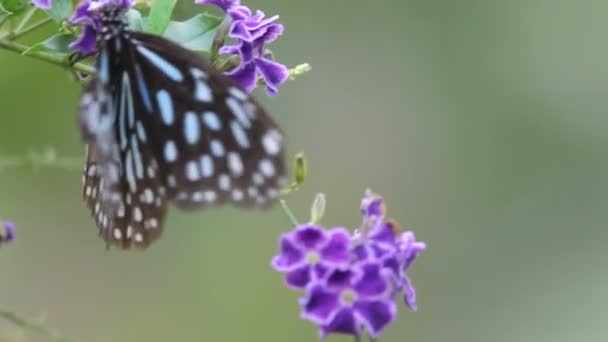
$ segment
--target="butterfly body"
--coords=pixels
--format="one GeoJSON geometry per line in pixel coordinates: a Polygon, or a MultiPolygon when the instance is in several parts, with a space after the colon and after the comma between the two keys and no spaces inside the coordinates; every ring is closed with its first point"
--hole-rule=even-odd
{"type": "Polygon", "coordinates": [[[272,203],[284,181],[284,171],[282,134],[276,125],[247,93],[198,55],[164,38],[128,30],[122,20],[122,12],[118,7],[108,6],[100,9],[101,28],[97,37],[97,73],[83,92],[79,118],[82,135],[87,144],[87,161],[84,172],[84,196],[102,236],[108,243],[123,248],[146,247],[161,235],[168,202],[172,202],[179,208],[189,210],[229,203],[243,207],[267,207],[272,203]]]}

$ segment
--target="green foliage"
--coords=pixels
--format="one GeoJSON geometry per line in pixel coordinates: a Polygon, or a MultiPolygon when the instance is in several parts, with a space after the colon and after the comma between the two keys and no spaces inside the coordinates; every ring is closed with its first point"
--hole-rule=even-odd
{"type": "Polygon", "coordinates": [[[0,1],[0,23],[3,23],[11,14],[12,16],[12,12],[9,11],[5,8],[4,7],[0,1]]]}
{"type": "Polygon", "coordinates": [[[69,0],[53,0],[52,4],[52,8],[46,12],[55,22],[60,23],[70,17],[72,13],[72,2],[69,0]]]}
{"type": "Polygon", "coordinates": [[[146,21],[146,25],[145,29],[146,31],[154,34],[161,35],[166,29],[169,24],[172,15],[176,0],[153,0],[150,11],[150,15],[146,21]]]}
{"type": "MultiPolygon", "coordinates": [[[[3,0],[1,1],[0,2],[0,6],[2,9],[1,8],[0,12],[3,10],[9,12],[10,14],[18,12],[24,9],[28,3],[28,1],[24,0],[3,0]]],[[[1,16],[0,14],[0,18],[2,18],[1,16]]]]}
{"type": "Polygon", "coordinates": [[[170,22],[163,36],[174,41],[191,50],[202,52],[209,52],[215,35],[222,20],[221,18],[207,14],[199,14],[183,22],[174,21],[170,22]]]}
{"type": "Polygon", "coordinates": [[[69,48],[69,44],[73,42],[77,38],[72,34],[67,34],[61,33],[52,36],[49,38],[41,42],[34,45],[27,50],[21,54],[26,55],[33,52],[40,51],[52,52],[56,55],[66,56],[74,51],[69,48]]]}
{"type": "Polygon", "coordinates": [[[131,9],[126,12],[125,16],[127,24],[129,29],[136,31],[144,31],[144,22],[141,14],[138,10],[132,9],[131,9]]]}

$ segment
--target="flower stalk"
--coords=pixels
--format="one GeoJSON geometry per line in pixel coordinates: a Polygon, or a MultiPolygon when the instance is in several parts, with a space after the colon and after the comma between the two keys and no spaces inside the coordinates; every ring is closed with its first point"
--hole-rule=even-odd
{"type": "Polygon", "coordinates": [[[58,332],[46,326],[44,323],[31,320],[23,317],[19,315],[8,309],[2,308],[0,306],[0,317],[14,324],[19,327],[25,331],[33,332],[39,334],[48,338],[56,342],[75,342],[75,340],[71,338],[64,336],[58,332]]]}

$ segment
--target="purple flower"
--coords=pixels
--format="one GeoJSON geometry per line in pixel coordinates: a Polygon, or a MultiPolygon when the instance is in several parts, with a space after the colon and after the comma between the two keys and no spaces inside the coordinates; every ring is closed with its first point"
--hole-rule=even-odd
{"type": "Polygon", "coordinates": [[[6,221],[2,223],[2,229],[0,229],[0,245],[4,243],[12,242],[15,238],[15,227],[14,223],[6,221]]]}
{"type": "Polygon", "coordinates": [[[398,244],[399,251],[400,279],[400,286],[404,294],[404,304],[412,311],[416,311],[417,309],[415,290],[407,274],[408,269],[422,251],[426,249],[426,244],[420,241],[416,241],[414,233],[406,230],[400,237],[398,244]]]}
{"type": "Polygon", "coordinates": [[[346,266],[350,260],[350,235],[344,228],[335,228],[329,231],[314,225],[301,225],[291,232],[283,235],[280,240],[280,254],[273,258],[272,263],[274,269],[285,274],[285,283],[290,287],[303,290],[310,282],[323,276],[328,268],[346,266]]]}
{"type": "Polygon", "coordinates": [[[36,7],[44,10],[48,10],[52,8],[52,0],[32,0],[33,5],[36,7]]]}
{"type": "Polygon", "coordinates": [[[391,296],[391,284],[387,276],[383,272],[383,266],[377,262],[368,262],[346,269],[336,269],[329,273],[326,278],[321,281],[311,284],[307,291],[307,295],[301,299],[302,317],[319,324],[321,336],[325,336],[331,333],[339,333],[360,336],[360,327],[364,327],[368,334],[375,339],[396,316],[396,306],[391,296]]]}
{"type": "Polygon", "coordinates": [[[108,5],[115,5],[126,11],[134,5],[135,1],[133,0],[83,0],[76,8],[74,13],[69,21],[71,25],[82,25],[81,35],[74,42],[70,44],[70,48],[76,50],[85,55],[94,53],[96,49],[96,36],[101,26],[100,19],[97,12],[98,9],[108,5]]]}
{"type": "Polygon", "coordinates": [[[424,242],[416,241],[414,234],[409,231],[401,233],[397,222],[386,220],[386,207],[381,196],[368,191],[362,199],[361,206],[363,221],[361,227],[351,236],[342,228],[325,231],[321,227],[312,225],[301,225],[291,232],[283,235],[280,240],[280,254],[273,259],[273,267],[278,271],[285,273],[287,287],[305,290],[305,296],[300,299],[301,317],[318,325],[322,337],[332,333],[347,334],[358,336],[364,331],[373,338],[378,337],[381,333],[396,317],[396,308],[395,299],[401,295],[406,306],[412,311],[416,311],[416,293],[408,275],[408,270],[417,257],[426,247],[424,242]]]}
{"type": "Polygon", "coordinates": [[[236,39],[235,44],[222,47],[219,52],[225,54],[240,55],[240,66],[226,74],[238,83],[248,92],[252,92],[257,85],[258,75],[264,79],[267,93],[273,95],[278,93],[278,86],[286,81],[288,77],[288,69],[283,65],[272,60],[266,56],[265,45],[274,41],[281,35],[284,29],[283,25],[275,22],[279,19],[278,15],[266,18],[264,13],[258,9],[254,15],[248,7],[241,5],[240,0],[196,0],[196,4],[211,4],[222,8],[233,21],[227,36],[236,39]]]}
{"type": "Polygon", "coordinates": [[[204,4],[210,4],[219,7],[226,12],[231,8],[240,5],[240,0],[195,0],[195,3],[203,5],[204,4]]]}

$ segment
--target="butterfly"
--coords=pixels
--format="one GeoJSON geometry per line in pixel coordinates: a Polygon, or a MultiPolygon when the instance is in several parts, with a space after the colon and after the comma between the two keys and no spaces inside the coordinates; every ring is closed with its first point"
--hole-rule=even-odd
{"type": "Polygon", "coordinates": [[[270,207],[284,182],[283,135],[275,123],[255,101],[240,86],[218,71],[202,57],[162,37],[129,30],[123,20],[124,13],[118,6],[108,5],[99,9],[100,27],[97,37],[96,73],[85,87],[80,99],[79,120],[81,133],[86,145],[87,156],[83,176],[83,196],[99,230],[99,235],[109,244],[121,248],[146,247],[161,236],[169,202],[186,211],[229,203],[241,207],[270,207]]]}

